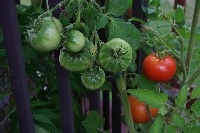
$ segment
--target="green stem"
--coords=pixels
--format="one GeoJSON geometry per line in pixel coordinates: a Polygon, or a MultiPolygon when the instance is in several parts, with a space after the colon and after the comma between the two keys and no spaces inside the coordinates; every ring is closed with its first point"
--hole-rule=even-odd
{"type": "Polygon", "coordinates": [[[187,75],[189,74],[191,62],[191,57],[193,53],[194,41],[195,43],[196,30],[200,13],[200,0],[196,0],[195,5],[195,7],[193,17],[191,30],[190,35],[189,46],[188,46],[186,63],[187,75]]]}
{"type": "Polygon", "coordinates": [[[81,7],[80,0],[78,0],[78,12],[77,21],[80,22],[81,11],[81,7]]]}
{"type": "Polygon", "coordinates": [[[68,2],[71,0],[65,0],[63,1],[62,1],[55,5],[54,7],[40,15],[37,19],[39,20],[39,19],[44,17],[44,16],[48,14],[52,14],[52,12],[56,10],[57,8],[58,10],[58,7],[64,4],[70,3],[68,2]]]}
{"type": "Polygon", "coordinates": [[[108,10],[108,8],[110,1],[111,0],[105,0],[105,14],[108,10]]]}
{"type": "Polygon", "coordinates": [[[48,9],[49,11],[49,7],[48,0],[46,0],[47,11],[48,9]]]}
{"type": "Polygon", "coordinates": [[[126,91],[126,87],[122,77],[122,75],[121,75],[115,79],[116,83],[118,89],[121,102],[123,108],[126,121],[128,129],[129,129],[129,133],[136,133],[134,126],[134,125],[131,114],[130,109],[129,103],[128,100],[126,91]]]}
{"type": "Polygon", "coordinates": [[[149,105],[146,105],[147,112],[150,118],[151,125],[153,122],[153,118],[150,111],[149,105]]]}
{"type": "Polygon", "coordinates": [[[188,81],[187,79],[185,84],[188,86],[191,86],[198,77],[200,74],[200,64],[195,70],[193,74],[188,78],[188,81]]]}
{"type": "Polygon", "coordinates": [[[161,11],[165,13],[164,14],[167,19],[169,19],[169,21],[176,34],[178,35],[180,39],[179,40],[181,44],[181,59],[184,60],[184,51],[183,38],[179,32],[178,32],[177,28],[176,28],[174,23],[170,20],[169,16],[163,11],[161,11]]]}

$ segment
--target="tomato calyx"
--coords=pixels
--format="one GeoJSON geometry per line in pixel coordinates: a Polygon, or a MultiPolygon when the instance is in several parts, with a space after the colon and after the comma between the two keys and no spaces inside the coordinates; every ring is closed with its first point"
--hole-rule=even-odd
{"type": "Polygon", "coordinates": [[[155,53],[156,57],[162,60],[162,59],[166,58],[167,55],[166,54],[164,51],[162,51],[158,53],[155,53]]]}

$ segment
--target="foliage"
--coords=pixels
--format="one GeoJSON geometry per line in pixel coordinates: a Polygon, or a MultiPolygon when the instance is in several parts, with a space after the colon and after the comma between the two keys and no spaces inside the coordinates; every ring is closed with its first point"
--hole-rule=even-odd
{"type": "MultiPolygon", "coordinates": [[[[149,7],[141,7],[148,18],[147,23],[137,18],[124,18],[122,17],[130,6],[130,0],[106,0],[104,5],[101,6],[93,0],[89,2],[85,0],[80,1],[74,0],[66,0],[62,1],[50,9],[45,9],[41,7],[42,1],[37,2],[33,0],[31,6],[16,5],[22,41],[22,46],[29,90],[32,109],[36,132],[49,133],[47,132],[61,133],[61,125],[60,121],[57,84],[56,80],[54,64],[55,63],[54,52],[41,52],[34,49],[31,45],[27,31],[37,26],[33,22],[41,23],[44,18],[51,16],[56,9],[60,10],[59,20],[63,26],[63,31],[59,31],[59,27],[52,23],[57,28],[59,36],[62,37],[60,45],[56,48],[60,51],[67,61],[63,63],[63,67],[70,71],[71,86],[73,94],[73,107],[76,132],[87,133],[105,133],[110,132],[99,130],[104,124],[104,120],[101,115],[92,110],[86,117],[79,111],[79,106],[78,99],[83,95],[87,97],[88,89],[98,89],[102,84],[102,88],[111,86],[106,82],[103,84],[105,77],[107,71],[113,72],[114,77],[117,85],[127,125],[130,133],[135,133],[140,128],[134,128],[134,124],[131,118],[127,97],[127,93],[135,97],[146,104],[160,109],[160,114],[153,120],[151,116],[150,126],[140,129],[144,132],[156,133],[167,132],[194,132],[199,130],[199,98],[200,94],[199,87],[191,90],[190,87],[195,81],[199,75],[200,70],[199,61],[200,54],[198,47],[194,46],[194,41],[199,40],[200,34],[199,29],[197,26],[198,14],[200,2],[197,1],[192,25],[185,22],[184,9],[182,6],[178,6],[172,13],[168,14],[160,8],[160,0],[149,0],[149,7]],[[138,49],[144,50],[147,54],[164,52],[170,55],[175,59],[177,66],[176,74],[173,78],[180,82],[180,90],[175,98],[171,98],[167,92],[167,87],[170,87],[170,81],[162,83],[153,81],[149,79],[143,74],[136,74],[137,64],[137,58],[136,53],[138,49]],[[80,49],[73,51],[65,47],[64,43],[68,41],[69,37],[69,32],[73,30],[79,31],[84,35],[85,43],[80,49]],[[139,31],[130,21],[137,21],[142,23],[142,27],[139,31]],[[112,45],[108,42],[118,38],[124,41],[117,41],[121,44],[112,45]],[[190,108],[186,108],[186,104],[192,99],[196,99],[190,108]],[[110,55],[108,60],[99,56],[104,48],[104,56],[110,55]],[[167,32],[163,32],[162,28],[172,27],[173,31],[167,32]],[[84,68],[80,70],[74,70],[74,68],[78,68],[81,63],[84,68]],[[100,30],[104,32],[104,39],[101,39],[100,30]],[[114,71],[114,66],[119,66],[119,71],[114,71]],[[123,58],[130,54],[130,58],[123,58]],[[87,55],[87,61],[83,54],[87,55]],[[101,63],[105,63],[103,69],[101,63]],[[160,89],[164,86],[166,87],[164,90],[160,89]],[[126,49],[125,45],[131,46],[126,49]],[[187,94],[191,94],[189,99],[187,94]],[[102,72],[99,74],[94,72],[102,72]]],[[[4,122],[9,123],[9,132],[19,132],[19,125],[18,123],[15,104],[9,77],[9,73],[4,46],[0,46],[0,86],[1,92],[0,99],[9,105],[0,109],[1,113],[0,117],[2,130],[7,129],[3,126],[4,122]]],[[[3,37],[0,30],[0,43],[3,43],[3,37]]],[[[59,61],[61,62],[61,56],[59,61]]]]}

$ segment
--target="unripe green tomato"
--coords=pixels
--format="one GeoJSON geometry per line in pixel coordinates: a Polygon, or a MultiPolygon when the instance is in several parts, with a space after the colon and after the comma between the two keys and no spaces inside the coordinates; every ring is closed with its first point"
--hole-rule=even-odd
{"type": "Polygon", "coordinates": [[[60,44],[62,38],[60,33],[63,30],[61,22],[57,19],[53,17],[46,17],[41,20],[37,20],[34,22],[35,26],[33,29],[29,30],[28,31],[28,35],[30,42],[31,46],[37,50],[41,52],[49,52],[56,49],[60,44]]]}
{"type": "Polygon", "coordinates": [[[84,47],[85,43],[85,38],[83,34],[84,33],[79,32],[81,31],[75,30],[71,30],[69,33],[68,38],[64,43],[65,48],[71,51],[72,52],[77,52],[79,51],[84,47]]]}
{"type": "Polygon", "coordinates": [[[102,68],[98,66],[96,66],[85,70],[84,72],[83,70],[83,73],[81,77],[83,85],[88,89],[92,90],[96,90],[97,89],[103,85],[105,81],[105,74],[102,68]]]}
{"type": "Polygon", "coordinates": [[[107,71],[115,73],[125,71],[129,65],[131,61],[132,57],[132,49],[128,43],[124,40],[119,38],[115,38],[109,41],[103,46],[102,47],[99,54],[99,62],[102,67],[107,71]]]}
{"type": "Polygon", "coordinates": [[[92,63],[91,60],[91,56],[90,52],[88,48],[84,48],[80,51],[75,53],[75,52],[68,51],[64,51],[66,50],[65,48],[60,51],[59,59],[60,65],[66,69],[66,70],[73,71],[82,71],[90,67],[92,63]]]}

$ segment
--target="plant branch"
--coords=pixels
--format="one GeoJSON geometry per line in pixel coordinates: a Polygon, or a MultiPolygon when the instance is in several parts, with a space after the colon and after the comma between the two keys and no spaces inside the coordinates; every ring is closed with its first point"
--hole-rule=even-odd
{"type": "Polygon", "coordinates": [[[122,75],[118,76],[120,77],[115,78],[116,84],[118,89],[121,102],[123,108],[126,121],[128,129],[129,129],[129,133],[136,133],[135,128],[134,130],[134,125],[131,114],[130,109],[129,103],[128,100],[126,91],[126,87],[122,77],[122,75]]]}
{"type": "Polygon", "coordinates": [[[191,62],[191,58],[193,53],[194,41],[195,43],[196,30],[200,13],[200,0],[196,0],[195,5],[195,7],[193,17],[191,30],[189,44],[187,52],[187,56],[186,63],[187,74],[189,74],[191,62]]]}
{"type": "Polygon", "coordinates": [[[183,38],[179,32],[178,31],[173,22],[173,21],[170,20],[168,15],[163,11],[162,10],[163,14],[164,12],[165,18],[169,19],[169,21],[176,34],[178,35],[180,39],[179,39],[181,46],[181,59],[184,60],[184,51],[183,38]]]}
{"type": "Polygon", "coordinates": [[[199,65],[194,72],[188,79],[188,81],[187,79],[185,83],[187,86],[191,86],[198,77],[200,74],[200,65],[199,65]]]}
{"type": "Polygon", "coordinates": [[[153,122],[153,118],[150,111],[149,105],[146,105],[147,112],[149,117],[150,117],[151,125],[153,122]]]}

